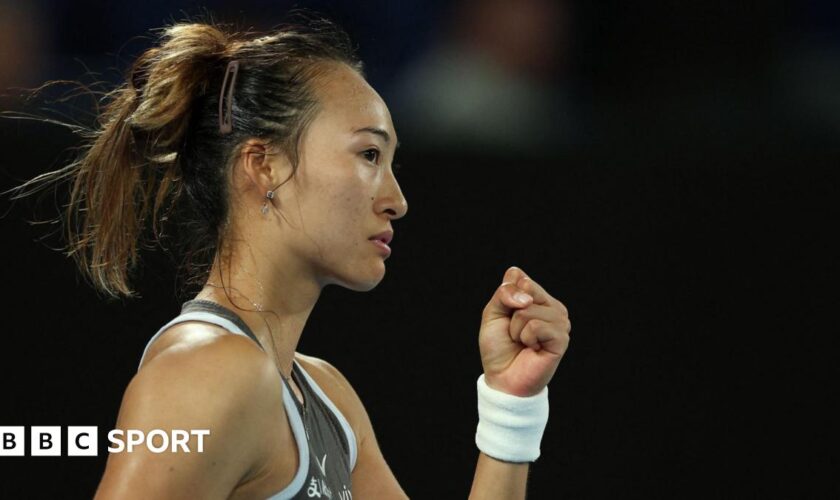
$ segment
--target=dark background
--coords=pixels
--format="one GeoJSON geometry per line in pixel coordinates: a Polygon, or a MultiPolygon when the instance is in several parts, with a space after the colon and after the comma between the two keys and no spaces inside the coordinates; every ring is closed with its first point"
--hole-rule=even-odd
{"type": "MultiPolygon", "coordinates": [[[[372,292],[358,293],[327,287],[307,326],[298,351],[327,359],[345,374],[365,402],[386,459],[411,498],[466,498],[475,464],[475,378],[482,372],[476,343],[481,311],[509,265],[519,265],[569,308],[573,326],[571,345],[551,385],[551,414],[539,459],[531,468],[529,498],[708,498],[829,497],[838,495],[836,443],[829,440],[831,403],[837,399],[833,278],[836,252],[827,245],[836,231],[837,169],[840,161],[840,9],[834,1],[798,2],[564,2],[559,11],[541,2],[520,2],[550,17],[556,36],[535,69],[499,62],[499,68],[548,90],[553,119],[540,123],[510,111],[509,137],[527,137],[501,141],[479,122],[498,120],[503,101],[482,102],[471,127],[432,139],[446,109],[432,106],[431,119],[411,107],[426,86],[415,69],[440,46],[463,46],[463,16],[476,15],[474,3],[419,2],[297,3],[323,11],[343,24],[357,42],[371,81],[390,104],[401,143],[398,178],[409,203],[409,214],[394,224],[396,234],[385,280],[372,292]]],[[[0,355],[0,425],[99,425],[101,451],[148,338],[179,311],[172,265],[160,253],[148,252],[137,284],[142,300],[106,303],[81,281],[71,261],[49,247],[61,243],[54,237],[36,241],[56,227],[27,225],[27,219],[57,215],[50,196],[40,203],[2,201],[3,334],[0,355]]],[[[287,2],[150,2],[139,3],[35,2],[18,6],[0,0],[5,27],[3,62],[3,110],[44,114],[46,107],[85,124],[92,120],[83,105],[23,100],[18,89],[50,80],[93,78],[112,82],[148,41],[136,38],[170,21],[210,9],[219,19],[265,27],[263,19],[282,18],[287,2]]],[[[90,498],[99,482],[107,456],[0,458],[0,498],[90,498]]],[[[62,165],[79,141],[61,127],[11,118],[0,121],[0,190],[62,165]]],[[[465,37],[482,51],[482,38],[471,32],[465,37]]],[[[451,87],[452,100],[471,91],[451,87]]]]}

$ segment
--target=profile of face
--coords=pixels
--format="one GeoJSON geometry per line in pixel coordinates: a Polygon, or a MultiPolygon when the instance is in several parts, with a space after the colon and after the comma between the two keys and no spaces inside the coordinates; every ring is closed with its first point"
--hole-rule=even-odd
{"type": "MultiPolygon", "coordinates": [[[[298,168],[293,178],[276,191],[274,202],[278,209],[271,212],[277,223],[267,235],[266,251],[283,246],[276,263],[278,267],[291,266],[313,274],[322,286],[336,284],[357,291],[371,290],[383,279],[390,250],[372,238],[394,229],[391,221],[403,217],[407,211],[407,202],[394,175],[392,167],[397,143],[397,138],[388,108],[380,96],[355,70],[344,64],[335,64],[314,80],[314,87],[319,109],[301,140],[298,168]]],[[[269,156],[270,161],[283,161],[283,155],[269,156]]]]}

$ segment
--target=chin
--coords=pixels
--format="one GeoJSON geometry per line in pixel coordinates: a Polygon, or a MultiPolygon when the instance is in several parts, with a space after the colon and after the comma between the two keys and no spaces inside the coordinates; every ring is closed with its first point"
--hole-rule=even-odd
{"type": "Polygon", "coordinates": [[[365,269],[353,269],[335,282],[343,287],[354,291],[365,292],[369,291],[376,287],[384,278],[385,274],[385,266],[384,261],[380,260],[378,266],[374,267],[369,267],[365,269]]]}

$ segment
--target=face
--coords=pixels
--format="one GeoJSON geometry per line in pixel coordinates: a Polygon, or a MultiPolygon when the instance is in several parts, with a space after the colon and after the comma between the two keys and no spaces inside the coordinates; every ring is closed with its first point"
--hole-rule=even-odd
{"type": "Polygon", "coordinates": [[[354,69],[342,64],[333,67],[315,81],[315,91],[319,101],[319,110],[303,138],[298,169],[293,179],[278,190],[280,205],[288,222],[281,222],[291,252],[300,263],[312,270],[321,284],[338,284],[350,289],[362,291],[374,288],[384,277],[389,248],[371,238],[394,229],[393,220],[403,217],[407,211],[407,204],[392,170],[397,140],[390,114],[383,100],[354,69]]]}

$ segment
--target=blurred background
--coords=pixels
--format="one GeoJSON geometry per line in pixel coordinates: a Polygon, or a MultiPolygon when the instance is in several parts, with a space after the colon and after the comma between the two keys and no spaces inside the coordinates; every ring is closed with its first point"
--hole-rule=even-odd
{"type": "MultiPolygon", "coordinates": [[[[530,498],[652,498],[831,497],[839,494],[837,445],[827,437],[835,418],[827,411],[838,396],[834,286],[837,183],[840,148],[840,4],[825,0],[742,2],[603,2],[528,0],[298,2],[246,0],[113,2],[0,0],[0,110],[51,116],[90,127],[94,122],[90,97],[63,99],[71,87],[52,89],[31,100],[24,90],[51,80],[77,80],[106,89],[118,83],[130,62],[153,42],[150,30],[190,16],[204,16],[245,27],[271,29],[291,6],[311,8],[340,23],[357,43],[369,80],[389,104],[400,140],[398,179],[411,207],[408,216],[394,224],[396,235],[385,281],[368,294],[327,287],[306,328],[299,351],[329,360],[347,375],[366,404],[386,459],[411,498],[465,498],[475,465],[475,379],[481,372],[476,340],[481,311],[509,265],[518,265],[568,306],[573,324],[571,346],[551,385],[551,415],[539,460],[531,467],[530,498]]],[[[51,225],[28,225],[26,219],[55,217],[61,194],[17,203],[0,200],[4,335],[0,350],[0,425],[98,425],[102,450],[147,339],[180,310],[171,262],[159,252],[146,252],[137,284],[142,300],[105,302],[80,280],[71,261],[50,248],[60,244],[51,225]]],[[[99,482],[107,456],[0,458],[0,498],[90,498],[99,482]]],[[[49,123],[0,118],[0,191],[64,164],[81,142],[66,129],[49,123]]]]}

